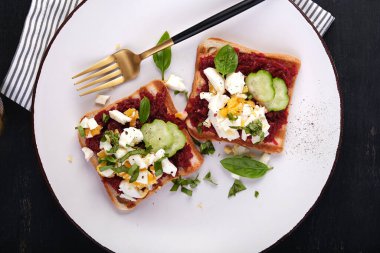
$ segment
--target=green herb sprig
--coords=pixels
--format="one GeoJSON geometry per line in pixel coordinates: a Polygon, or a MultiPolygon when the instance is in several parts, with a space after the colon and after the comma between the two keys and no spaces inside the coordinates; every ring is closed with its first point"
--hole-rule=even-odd
{"type": "MultiPolygon", "coordinates": [[[[169,68],[171,62],[171,58],[172,52],[171,54],[171,49],[170,47],[158,52],[153,55],[153,59],[157,67],[161,72],[161,73],[162,80],[166,80],[165,79],[164,75],[166,70],[169,68]]],[[[167,40],[170,39],[170,36],[168,32],[166,31],[161,37],[157,44],[157,45],[161,44],[167,40]]]]}
{"type": "Polygon", "coordinates": [[[180,176],[179,178],[175,179],[172,180],[173,185],[170,191],[177,191],[181,186],[181,192],[182,192],[189,196],[192,196],[192,190],[187,188],[186,186],[190,186],[193,189],[197,187],[199,185],[200,181],[198,178],[199,174],[193,179],[191,178],[185,179],[180,176]]]}
{"type": "Polygon", "coordinates": [[[210,170],[204,177],[203,180],[207,181],[215,185],[217,185],[217,184],[212,177],[210,170]]]}
{"type": "Polygon", "coordinates": [[[210,155],[215,153],[215,149],[211,141],[210,142],[209,140],[205,142],[200,144],[200,150],[201,154],[210,155]]]}

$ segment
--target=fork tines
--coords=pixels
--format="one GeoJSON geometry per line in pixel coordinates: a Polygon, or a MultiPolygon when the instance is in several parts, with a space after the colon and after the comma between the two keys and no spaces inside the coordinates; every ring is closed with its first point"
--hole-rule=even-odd
{"type": "Polygon", "coordinates": [[[124,82],[124,78],[120,69],[116,61],[114,56],[111,55],[100,61],[96,63],[87,69],[83,71],[72,77],[74,79],[84,75],[89,74],[89,75],[80,80],[75,82],[75,85],[77,85],[85,82],[91,80],[93,80],[76,89],[79,90],[78,91],[89,87],[96,84],[101,84],[94,88],[81,93],[80,96],[88,94],[108,88],[118,85],[124,82]]]}

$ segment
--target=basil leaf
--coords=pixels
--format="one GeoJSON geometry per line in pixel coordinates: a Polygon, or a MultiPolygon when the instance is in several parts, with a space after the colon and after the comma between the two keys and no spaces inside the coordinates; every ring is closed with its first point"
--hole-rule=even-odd
{"type": "MultiPolygon", "coordinates": [[[[153,55],[153,59],[156,65],[160,70],[161,72],[162,80],[164,80],[164,74],[170,65],[171,61],[171,49],[170,47],[158,52],[153,55]]],[[[165,41],[171,38],[168,32],[166,31],[161,37],[157,44],[157,45],[161,44],[165,41]]]]}
{"type": "Polygon", "coordinates": [[[139,175],[139,168],[137,164],[133,164],[128,170],[127,172],[131,177],[129,181],[129,183],[132,183],[136,181],[139,175]]]}
{"type": "Polygon", "coordinates": [[[112,169],[114,167],[111,165],[107,165],[109,166],[103,166],[98,169],[102,172],[109,169],[112,169]]]}
{"type": "Polygon", "coordinates": [[[162,161],[164,159],[161,159],[155,162],[154,163],[155,176],[157,177],[163,174],[162,161]]]}
{"type": "Polygon", "coordinates": [[[255,198],[258,198],[259,194],[258,190],[257,192],[256,190],[254,194],[255,198]]]}
{"type": "Polygon", "coordinates": [[[246,190],[246,188],[244,184],[239,180],[235,179],[234,183],[230,189],[228,194],[228,198],[232,196],[234,196],[239,192],[246,190]]]}
{"type": "Polygon", "coordinates": [[[217,185],[217,184],[212,178],[210,170],[205,176],[203,179],[204,180],[209,182],[215,185],[217,185]]]}
{"type": "Polygon", "coordinates": [[[146,150],[142,149],[138,149],[130,151],[122,157],[120,159],[120,163],[124,163],[130,156],[135,155],[145,155],[147,153],[146,150]]]}
{"type": "Polygon", "coordinates": [[[192,190],[188,189],[184,187],[181,187],[181,192],[182,192],[191,197],[192,195],[192,190]]]}
{"type": "Polygon", "coordinates": [[[81,126],[79,126],[75,128],[78,130],[78,131],[81,137],[85,137],[85,132],[83,127],[81,126]]]}
{"type": "Polygon", "coordinates": [[[107,123],[109,121],[110,117],[108,114],[103,113],[102,115],[102,119],[103,123],[107,123]]]}
{"type": "Polygon", "coordinates": [[[139,119],[141,123],[145,123],[147,120],[150,114],[150,100],[146,97],[145,97],[140,101],[139,114],[139,119]]]}
{"type": "Polygon", "coordinates": [[[259,178],[265,175],[266,173],[270,168],[265,164],[248,157],[234,156],[236,157],[231,157],[221,160],[221,163],[223,167],[232,173],[243,177],[250,178],[259,178]]]}
{"type": "Polygon", "coordinates": [[[214,59],[215,66],[217,71],[223,75],[227,75],[227,74],[235,72],[236,69],[238,65],[238,56],[234,48],[229,45],[226,45],[219,50],[215,58],[214,59]]]}
{"type": "Polygon", "coordinates": [[[201,154],[205,154],[208,155],[213,154],[215,153],[215,149],[211,141],[207,141],[203,143],[202,142],[200,146],[200,150],[201,154]]]}

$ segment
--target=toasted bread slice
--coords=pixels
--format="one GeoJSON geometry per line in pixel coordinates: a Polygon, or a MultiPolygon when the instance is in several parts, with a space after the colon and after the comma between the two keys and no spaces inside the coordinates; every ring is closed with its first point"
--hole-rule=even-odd
{"type": "MultiPolygon", "coordinates": [[[[175,113],[177,113],[169,93],[162,81],[155,80],[142,87],[128,97],[119,100],[101,109],[90,112],[84,115],[81,120],[85,117],[92,118],[99,114],[115,109],[128,99],[134,99],[141,100],[141,94],[147,95],[156,98],[159,94],[163,100],[163,104],[160,104],[160,110],[167,109],[163,111],[173,119],[175,119],[175,113]]],[[[154,184],[152,188],[144,198],[136,199],[135,202],[126,200],[119,197],[120,194],[117,190],[118,184],[114,185],[118,176],[110,179],[104,178],[100,176],[109,196],[116,207],[120,210],[128,210],[132,209],[145,199],[161,188],[165,184],[175,178],[165,173],[159,180],[158,184],[154,184]]],[[[186,144],[184,149],[187,148],[187,151],[191,152],[191,158],[188,163],[188,166],[184,167],[177,166],[178,170],[176,177],[189,175],[196,171],[200,167],[203,162],[203,158],[197,149],[189,134],[185,128],[185,123],[181,129],[181,130],[186,137],[186,144]]],[[[78,133],[79,141],[81,147],[89,147],[86,143],[86,138],[82,137],[78,133]]],[[[90,160],[95,169],[97,167],[98,163],[96,155],[94,155],[90,160]]],[[[150,119],[154,120],[154,115],[150,119]]],[[[180,149],[174,157],[181,151],[180,149]]],[[[152,104],[153,108],[156,105],[152,104]]],[[[172,123],[179,123],[177,121],[172,123]]],[[[96,153],[98,151],[92,150],[96,153]]],[[[124,108],[128,110],[128,107],[124,108]]],[[[128,127],[126,124],[124,127],[128,127]]]]}
{"type": "MultiPolygon", "coordinates": [[[[186,121],[188,129],[191,135],[200,140],[207,140],[224,141],[233,143],[251,148],[268,153],[280,153],[283,149],[286,131],[287,123],[281,125],[272,138],[272,141],[265,140],[258,144],[253,144],[248,138],[245,142],[241,138],[231,141],[229,141],[218,136],[212,126],[209,128],[202,127],[202,131],[200,133],[197,128],[197,124],[193,123],[197,121],[196,117],[201,115],[196,113],[194,103],[200,103],[199,95],[201,91],[208,91],[208,88],[205,90],[205,86],[208,87],[208,83],[201,72],[201,59],[204,57],[212,58],[216,56],[218,50],[222,47],[228,44],[235,48],[240,54],[254,54],[271,61],[280,63],[291,68],[294,74],[293,78],[287,81],[288,93],[290,100],[293,94],[294,84],[301,64],[300,60],[295,57],[287,55],[263,53],[250,49],[241,45],[216,38],[211,38],[206,40],[198,46],[195,67],[195,74],[190,98],[186,110],[189,115],[186,121]]],[[[282,112],[282,117],[287,121],[289,106],[282,112]]],[[[203,100],[201,107],[207,106],[207,101],[203,100]]],[[[204,116],[199,122],[205,120],[204,116]]],[[[239,60],[238,71],[239,69],[240,62],[239,60]]]]}

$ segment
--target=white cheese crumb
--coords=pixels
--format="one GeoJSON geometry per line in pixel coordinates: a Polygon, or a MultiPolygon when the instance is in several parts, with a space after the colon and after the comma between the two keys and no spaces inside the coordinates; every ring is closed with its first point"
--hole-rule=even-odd
{"type": "Polygon", "coordinates": [[[90,129],[91,130],[92,130],[98,127],[98,124],[94,118],[90,118],[88,121],[88,126],[90,129]]]}
{"type": "Polygon", "coordinates": [[[89,161],[90,159],[94,154],[94,153],[91,149],[87,147],[83,147],[82,150],[85,156],[86,161],[89,161]]]}
{"type": "Polygon", "coordinates": [[[180,91],[185,91],[186,89],[184,82],[183,84],[183,79],[175,75],[171,74],[168,79],[165,83],[167,87],[173,90],[180,91]]]}
{"type": "Polygon", "coordinates": [[[99,94],[99,96],[98,94],[95,100],[95,103],[103,106],[106,104],[110,97],[109,95],[103,95],[99,94]]]}
{"type": "Polygon", "coordinates": [[[119,123],[125,125],[123,124],[127,124],[126,123],[131,121],[131,117],[130,119],[129,117],[125,115],[121,112],[117,110],[113,110],[109,111],[109,117],[113,119],[119,123]]]}

